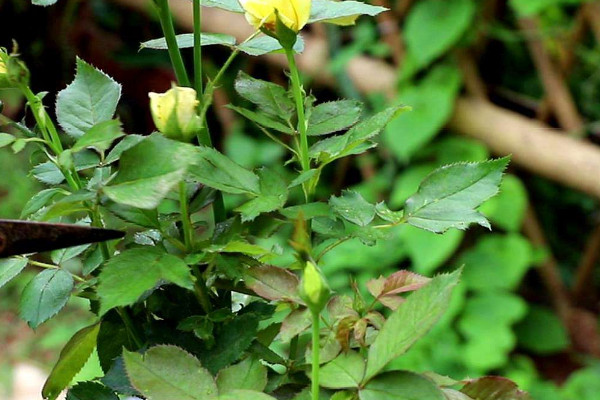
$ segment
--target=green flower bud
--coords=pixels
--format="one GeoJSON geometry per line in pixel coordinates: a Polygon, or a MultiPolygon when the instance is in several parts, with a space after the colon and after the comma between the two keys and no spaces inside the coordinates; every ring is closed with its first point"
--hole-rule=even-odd
{"type": "Polygon", "coordinates": [[[0,89],[9,88],[13,88],[21,86],[29,86],[29,71],[25,64],[15,55],[11,55],[7,53],[6,49],[0,47],[0,89]]]}
{"type": "Polygon", "coordinates": [[[159,131],[169,138],[189,143],[200,129],[200,118],[197,112],[197,108],[199,103],[196,97],[196,92],[193,88],[173,86],[170,90],[161,94],[149,92],[151,113],[156,126],[159,131]]]}
{"type": "Polygon", "coordinates": [[[300,292],[301,297],[307,305],[308,308],[314,313],[319,313],[324,308],[330,297],[331,292],[324,278],[313,262],[307,260],[301,283],[300,292]]]}

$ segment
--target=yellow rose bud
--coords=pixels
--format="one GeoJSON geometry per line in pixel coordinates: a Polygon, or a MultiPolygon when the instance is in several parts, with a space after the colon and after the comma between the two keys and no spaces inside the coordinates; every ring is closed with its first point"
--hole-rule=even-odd
{"type": "Polygon", "coordinates": [[[240,0],[240,4],[244,8],[246,18],[251,25],[258,29],[262,27],[271,30],[275,30],[276,16],[276,10],[282,23],[296,33],[305,26],[309,19],[311,7],[311,0],[240,0]]]}
{"type": "Polygon", "coordinates": [[[200,119],[197,113],[197,108],[199,103],[196,97],[196,92],[193,88],[173,86],[170,90],[162,94],[149,92],[151,113],[155,124],[158,130],[166,136],[173,139],[188,142],[193,138],[200,128],[200,119]]]}
{"type": "Polygon", "coordinates": [[[306,303],[308,308],[313,312],[320,312],[328,301],[330,296],[330,290],[321,274],[314,263],[308,261],[304,269],[301,286],[301,297],[306,303]]]}

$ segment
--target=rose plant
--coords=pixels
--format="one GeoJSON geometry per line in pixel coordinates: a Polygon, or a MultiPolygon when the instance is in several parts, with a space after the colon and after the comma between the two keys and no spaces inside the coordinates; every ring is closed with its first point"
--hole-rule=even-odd
{"type": "Polygon", "coordinates": [[[42,391],[44,398],[54,399],[67,388],[67,400],[116,399],[127,394],[156,400],[197,399],[468,400],[528,399],[512,382],[499,377],[457,380],[431,373],[390,370],[387,364],[403,354],[435,324],[448,307],[461,270],[428,278],[405,270],[367,282],[368,298],[353,284],[353,296],[332,294],[327,283],[322,256],[353,237],[369,245],[385,239],[392,227],[407,224],[436,233],[490,223],[476,209],[496,192],[509,159],[448,165],[431,173],[400,210],[393,211],[383,202],[371,204],[355,191],[344,191],[324,201],[315,195],[322,171],[336,160],[365,152],[377,145],[375,138],[392,120],[410,108],[396,104],[364,119],[362,103],[348,100],[320,103],[304,89],[294,56],[304,45],[298,33],[307,23],[324,22],[350,25],[361,15],[376,15],[386,9],[355,1],[305,0],[212,0],[205,4],[244,14],[257,31],[241,44],[228,35],[201,33],[199,0],[193,0],[195,27],[193,35],[176,35],[167,0],[154,0],[165,37],[143,43],[142,47],[168,50],[178,82],[164,94],[149,93],[150,108],[158,131],[148,136],[125,134],[115,113],[122,86],[100,70],[78,58],[75,80],[57,95],[54,122],[44,105],[45,93],[36,94],[30,89],[28,71],[16,52],[0,51],[0,83],[23,93],[35,125],[3,120],[9,131],[0,135],[0,144],[20,152],[27,144],[35,145],[33,175],[48,186],[25,204],[22,217],[125,229],[129,233],[123,241],[83,246],[52,252],[49,262],[26,256],[0,261],[0,287],[30,264],[45,269],[23,289],[20,314],[33,329],[58,314],[71,295],[88,299],[97,322],[77,332],[64,348],[42,391]],[[285,52],[289,64],[290,88],[239,73],[234,89],[248,107],[228,106],[257,125],[264,134],[290,153],[287,168],[248,170],[213,148],[207,116],[216,86],[239,52],[254,56],[272,52],[285,52]],[[218,73],[205,82],[201,64],[202,44],[226,45],[233,51],[218,73]],[[89,382],[73,382],[74,377],[95,350],[105,375],[89,382]],[[189,76],[180,51],[191,46],[194,52],[193,80],[189,76]],[[272,235],[287,235],[289,247],[262,245],[272,235]],[[243,199],[237,208],[226,210],[224,195],[243,199]],[[78,256],[83,268],[75,272],[64,265],[78,256]],[[281,253],[293,253],[293,261],[275,265],[281,253]]]}

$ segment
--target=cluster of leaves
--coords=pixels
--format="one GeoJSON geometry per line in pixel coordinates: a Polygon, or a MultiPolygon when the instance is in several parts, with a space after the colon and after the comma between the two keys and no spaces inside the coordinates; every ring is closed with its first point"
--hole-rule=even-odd
{"type": "MultiPolygon", "coordinates": [[[[347,190],[327,201],[291,202],[294,191],[310,198],[326,166],[343,157],[360,154],[376,146],[375,137],[407,107],[392,106],[364,119],[361,102],[345,100],[318,104],[312,96],[305,98],[310,169],[283,176],[272,168],[247,169],[213,148],[177,142],[156,133],[149,136],[126,134],[114,116],[122,87],[101,71],[78,58],[76,80],[57,95],[56,117],[65,135],[54,156],[46,151],[47,141],[38,137],[50,123],[44,116],[32,130],[23,123],[11,123],[12,131],[3,135],[3,143],[18,151],[27,144],[40,145],[32,175],[48,186],[28,201],[21,216],[40,221],[68,221],[126,229],[130,234],[120,243],[89,245],[52,252],[48,264],[22,257],[1,261],[0,287],[18,275],[30,263],[45,268],[27,286],[22,294],[20,314],[34,329],[56,315],[72,295],[87,299],[99,321],[77,332],[65,347],[44,388],[43,397],[54,399],[67,387],[95,350],[105,376],[70,387],[68,399],[116,399],[118,395],[137,395],[152,399],[240,399],[309,398],[311,348],[308,331],[315,323],[302,296],[300,271],[308,259],[318,262],[344,243],[354,239],[370,246],[385,242],[403,228],[419,229],[436,234],[477,224],[489,228],[489,221],[476,209],[497,192],[508,159],[453,164],[435,169],[394,212],[383,202],[370,202],[357,191],[347,190]],[[209,211],[218,192],[243,198],[227,220],[214,220],[209,211]],[[271,261],[282,255],[282,247],[262,244],[289,229],[293,260],[277,267],[271,261]],[[184,203],[190,216],[195,236],[189,247],[184,240],[184,203]],[[70,271],[65,265],[76,257],[81,260],[81,271],[70,271]]],[[[356,287],[353,296],[333,296],[320,316],[326,327],[317,331],[321,369],[319,375],[323,398],[368,400],[418,397],[422,399],[525,399],[529,397],[507,379],[490,377],[463,381],[391,368],[391,363],[406,352],[430,330],[447,309],[460,274],[459,270],[429,279],[405,270],[367,282],[370,303],[356,287]],[[400,294],[416,291],[405,299],[400,294]]],[[[299,118],[290,91],[270,82],[258,80],[242,73],[237,78],[234,90],[253,107],[230,107],[257,125],[270,138],[289,151],[293,161],[300,159],[296,123],[299,118]]],[[[329,14],[317,6],[321,20],[345,16],[336,5],[329,14]]],[[[43,113],[42,94],[28,99],[34,113],[43,113]]],[[[237,46],[226,37],[206,36],[206,42],[237,46]]],[[[279,50],[265,39],[261,45],[252,44],[263,52],[279,50]]],[[[160,39],[145,46],[164,48],[160,39]]],[[[182,48],[189,39],[179,37],[182,48]]]]}

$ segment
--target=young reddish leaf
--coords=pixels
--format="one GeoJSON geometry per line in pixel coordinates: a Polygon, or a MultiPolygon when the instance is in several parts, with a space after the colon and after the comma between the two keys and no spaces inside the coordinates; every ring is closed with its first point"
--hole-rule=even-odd
{"type": "Polygon", "coordinates": [[[263,265],[256,267],[251,267],[245,271],[244,277],[247,286],[260,296],[270,300],[286,300],[301,304],[303,303],[298,294],[299,278],[294,274],[288,270],[270,265],[263,265]]]}
{"type": "Polygon", "coordinates": [[[367,287],[370,293],[379,301],[390,309],[395,310],[405,299],[395,295],[402,293],[417,290],[429,282],[431,279],[409,271],[403,270],[397,272],[386,278],[382,277],[367,282],[367,287]]]}
{"type": "Polygon", "coordinates": [[[473,380],[465,385],[460,391],[474,399],[499,400],[531,400],[531,398],[526,392],[519,390],[517,385],[509,379],[501,377],[489,376],[473,380]]]}
{"type": "Polygon", "coordinates": [[[300,334],[306,330],[311,326],[312,320],[311,314],[307,308],[301,308],[293,311],[288,315],[285,318],[282,322],[279,335],[280,340],[285,343],[289,342],[292,338],[300,334]]]}

